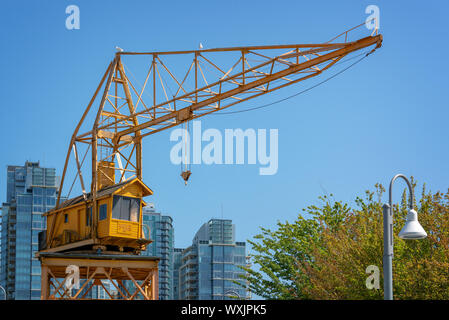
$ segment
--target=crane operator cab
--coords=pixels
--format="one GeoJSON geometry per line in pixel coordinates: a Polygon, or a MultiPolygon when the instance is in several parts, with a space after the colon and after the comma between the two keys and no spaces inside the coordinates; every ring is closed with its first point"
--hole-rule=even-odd
{"type": "Polygon", "coordinates": [[[96,217],[93,216],[93,203],[91,194],[70,199],[62,203],[59,207],[44,214],[47,220],[47,230],[42,232],[39,236],[39,251],[48,252],[62,252],[69,251],[98,250],[110,252],[137,253],[145,249],[147,244],[151,243],[149,230],[142,230],[147,226],[142,223],[142,209],[146,204],[142,198],[153,194],[152,190],[147,187],[139,178],[112,185],[106,186],[97,191],[97,208],[96,217]]]}

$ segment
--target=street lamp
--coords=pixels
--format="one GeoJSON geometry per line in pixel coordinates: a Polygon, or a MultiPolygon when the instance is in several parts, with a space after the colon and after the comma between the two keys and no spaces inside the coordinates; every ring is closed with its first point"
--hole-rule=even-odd
{"type": "Polygon", "coordinates": [[[389,203],[383,205],[384,244],[383,266],[384,280],[384,300],[393,300],[392,273],[393,245],[393,221],[392,198],[392,185],[397,178],[403,178],[406,182],[408,186],[410,195],[409,200],[409,211],[407,215],[405,224],[398,236],[403,239],[413,240],[426,238],[427,234],[418,221],[417,216],[417,212],[413,209],[414,195],[412,186],[408,179],[403,174],[396,174],[390,182],[389,191],[389,203]]]}

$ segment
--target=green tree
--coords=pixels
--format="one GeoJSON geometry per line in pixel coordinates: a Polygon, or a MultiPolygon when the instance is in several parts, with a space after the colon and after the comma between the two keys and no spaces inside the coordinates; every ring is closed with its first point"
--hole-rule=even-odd
{"type": "MultiPolygon", "coordinates": [[[[385,191],[382,185],[376,185],[375,192],[367,191],[364,198],[356,197],[354,208],[339,201],[331,201],[332,197],[320,196],[321,204],[310,206],[303,210],[307,214],[307,218],[300,214],[294,222],[277,223],[277,230],[261,228],[262,232],[249,241],[252,247],[252,263],[259,269],[244,268],[247,272],[246,279],[252,292],[267,299],[383,299],[382,268],[383,244],[382,195],[385,191]],[[367,290],[365,283],[367,277],[366,268],[371,264],[380,267],[380,290],[367,290]]],[[[416,241],[399,239],[397,235],[404,224],[407,207],[405,191],[401,204],[394,207],[394,257],[393,261],[394,293],[396,299],[449,299],[449,193],[426,193],[424,186],[422,195],[417,207],[419,219],[428,234],[428,238],[416,241]]]]}

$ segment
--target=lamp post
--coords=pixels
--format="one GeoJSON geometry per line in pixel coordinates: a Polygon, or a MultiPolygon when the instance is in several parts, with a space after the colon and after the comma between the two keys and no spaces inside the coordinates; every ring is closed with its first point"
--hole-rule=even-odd
{"type": "Polygon", "coordinates": [[[384,300],[393,300],[392,271],[393,247],[393,221],[392,198],[392,187],[394,182],[397,178],[401,178],[405,180],[408,186],[410,195],[409,200],[409,211],[407,215],[405,224],[398,236],[403,239],[412,239],[412,240],[425,238],[427,234],[418,221],[417,216],[417,212],[413,209],[414,197],[413,189],[408,179],[403,174],[396,174],[390,182],[389,191],[389,203],[383,205],[384,248],[383,262],[384,284],[384,300]]]}

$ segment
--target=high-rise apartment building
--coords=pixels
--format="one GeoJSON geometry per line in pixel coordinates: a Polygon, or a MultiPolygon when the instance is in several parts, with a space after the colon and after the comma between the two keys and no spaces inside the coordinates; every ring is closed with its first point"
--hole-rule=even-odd
{"type": "Polygon", "coordinates": [[[232,299],[236,297],[243,299],[247,298],[247,291],[245,288],[245,281],[241,278],[246,272],[240,268],[246,265],[246,246],[245,242],[235,242],[235,226],[230,219],[211,219],[200,228],[193,239],[192,245],[182,251],[181,261],[179,269],[175,269],[179,276],[179,299],[208,300],[217,300],[232,299]],[[234,281],[238,281],[241,285],[234,283],[234,281]]]}
{"type": "Polygon", "coordinates": [[[41,217],[43,213],[53,208],[56,203],[58,184],[54,168],[41,168],[38,162],[27,162],[22,166],[7,166],[7,187],[6,202],[2,205],[1,255],[0,283],[6,290],[8,299],[24,300],[33,299],[40,299],[40,273],[40,262],[35,258],[35,254],[38,249],[38,233],[46,228],[45,217],[41,217]]]}
{"type": "Polygon", "coordinates": [[[185,249],[181,248],[174,248],[173,261],[173,300],[179,300],[180,298],[180,282],[179,271],[182,264],[182,258],[183,254],[182,254],[185,249]]]}
{"type": "Polygon", "coordinates": [[[169,300],[173,299],[173,263],[174,241],[174,236],[173,221],[171,217],[157,212],[156,211],[153,204],[150,204],[143,208],[143,222],[145,230],[146,235],[149,229],[150,233],[150,238],[153,242],[147,246],[146,250],[141,253],[143,255],[156,257],[160,257],[159,266],[159,300],[169,300]]]}

